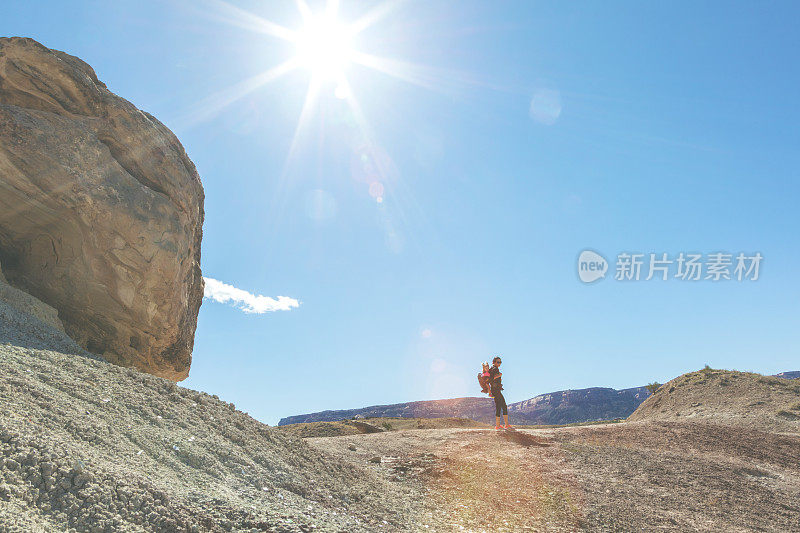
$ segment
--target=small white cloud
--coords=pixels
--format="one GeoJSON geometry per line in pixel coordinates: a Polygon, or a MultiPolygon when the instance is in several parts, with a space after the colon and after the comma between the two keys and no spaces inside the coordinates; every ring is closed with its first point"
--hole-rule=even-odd
{"type": "Polygon", "coordinates": [[[204,277],[205,284],[204,297],[220,303],[229,303],[246,313],[263,314],[268,312],[289,310],[300,306],[299,300],[281,295],[275,298],[260,295],[257,296],[246,291],[212,278],[204,277]]]}

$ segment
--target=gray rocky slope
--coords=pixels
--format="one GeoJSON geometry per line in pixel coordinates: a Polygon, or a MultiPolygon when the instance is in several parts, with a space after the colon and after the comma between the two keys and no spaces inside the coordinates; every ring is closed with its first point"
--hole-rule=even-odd
{"type": "Polygon", "coordinates": [[[361,531],[383,526],[406,530],[414,502],[371,475],[367,468],[354,467],[311,448],[302,440],[283,435],[215,397],[181,387],[168,380],[110,364],[86,353],[63,333],[0,301],[0,531],[269,531],[361,531]]]}

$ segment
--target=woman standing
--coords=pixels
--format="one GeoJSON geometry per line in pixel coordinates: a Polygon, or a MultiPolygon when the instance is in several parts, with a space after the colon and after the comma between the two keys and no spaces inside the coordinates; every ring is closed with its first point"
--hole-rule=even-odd
{"type": "Polygon", "coordinates": [[[501,391],[503,389],[501,380],[502,374],[499,369],[502,362],[500,357],[498,356],[493,359],[493,364],[489,371],[489,379],[491,390],[491,394],[494,399],[496,410],[496,424],[495,429],[512,429],[508,422],[508,410],[506,402],[501,391]],[[501,410],[505,424],[501,425],[501,410]]]}

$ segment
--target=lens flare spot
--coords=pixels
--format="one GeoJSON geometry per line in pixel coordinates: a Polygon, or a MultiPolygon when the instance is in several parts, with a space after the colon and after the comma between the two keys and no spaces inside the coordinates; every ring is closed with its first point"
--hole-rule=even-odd
{"type": "Polygon", "coordinates": [[[375,181],[370,184],[369,189],[369,193],[371,197],[378,199],[379,203],[381,201],[384,195],[385,190],[383,185],[381,182],[375,181]]]}
{"type": "Polygon", "coordinates": [[[562,111],[562,105],[559,91],[551,89],[539,89],[534,94],[531,99],[529,110],[529,114],[532,119],[544,125],[554,125],[558,120],[562,111]]]}
{"type": "Polygon", "coordinates": [[[470,392],[464,379],[457,375],[445,373],[436,373],[429,389],[429,394],[434,397],[443,398],[464,397],[470,392]]]}

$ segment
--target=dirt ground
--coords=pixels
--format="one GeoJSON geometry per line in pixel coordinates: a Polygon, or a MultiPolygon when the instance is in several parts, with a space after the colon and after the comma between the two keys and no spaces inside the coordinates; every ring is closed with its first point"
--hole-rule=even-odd
{"type": "Polygon", "coordinates": [[[419,495],[416,529],[430,531],[800,531],[800,436],[775,434],[695,422],[642,422],[499,433],[492,429],[442,429],[307,439],[314,448],[357,465],[368,464],[393,484],[404,485],[419,495]]]}
{"type": "Polygon", "coordinates": [[[523,429],[511,432],[467,426],[459,421],[359,421],[344,428],[311,428],[333,436],[301,438],[304,428],[270,428],[219,398],[89,357],[60,332],[0,304],[0,532],[212,532],[546,531],[800,531],[800,437],[790,416],[798,403],[794,384],[774,383],[779,392],[747,386],[741,389],[753,397],[736,399],[740,407],[756,403],[771,420],[764,429],[720,405],[726,426],[709,422],[716,410],[708,408],[708,390],[716,397],[717,388],[735,389],[712,379],[655,394],[673,395],[652,406],[661,414],[665,404],[680,405],[677,393],[698,398],[692,419],[645,421],[575,427],[523,429]]]}
{"type": "Polygon", "coordinates": [[[316,437],[331,437],[414,429],[472,428],[486,428],[490,426],[469,419],[461,418],[435,418],[431,419],[415,418],[381,417],[367,417],[369,418],[354,419],[329,422],[314,422],[291,424],[276,427],[277,430],[284,434],[303,438],[316,437]]]}

